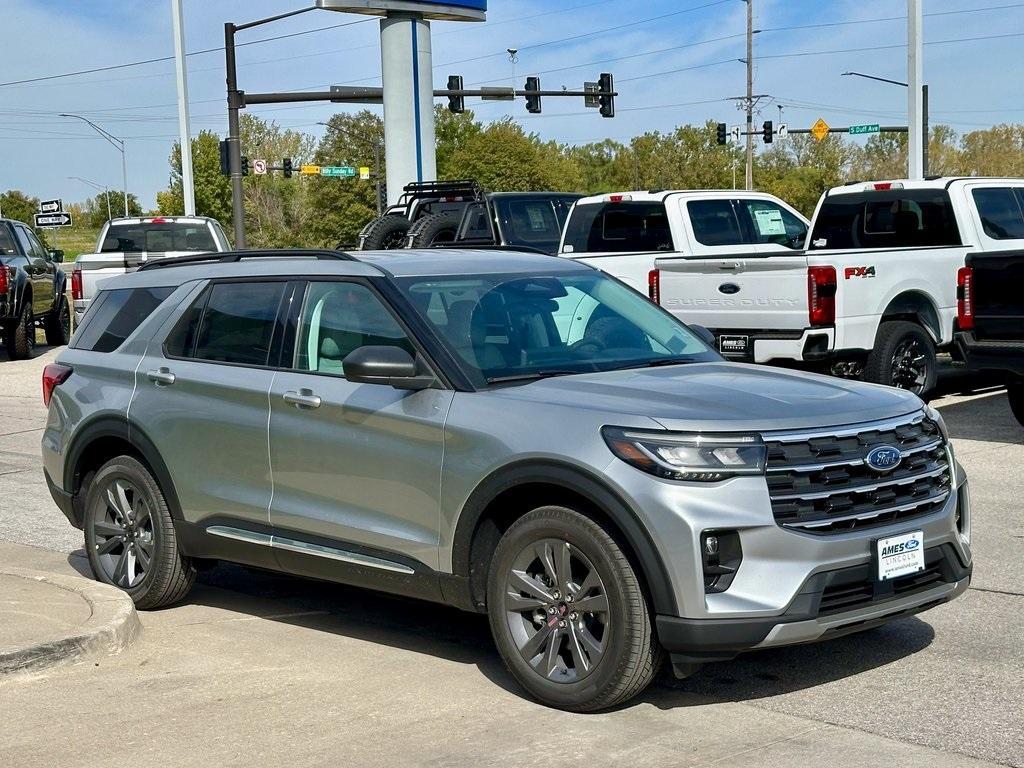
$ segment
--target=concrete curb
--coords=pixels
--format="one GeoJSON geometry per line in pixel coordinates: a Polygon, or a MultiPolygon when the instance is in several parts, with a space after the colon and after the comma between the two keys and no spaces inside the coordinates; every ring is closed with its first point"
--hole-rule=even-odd
{"type": "Polygon", "coordinates": [[[118,653],[128,647],[141,632],[142,627],[131,598],[120,589],[78,576],[67,576],[11,567],[0,567],[0,575],[45,583],[76,594],[89,606],[90,616],[84,623],[74,628],[70,634],[51,634],[30,645],[10,648],[0,648],[0,678],[11,673],[40,670],[55,665],[72,661],[88,655],[109,655],[118,653]]]}

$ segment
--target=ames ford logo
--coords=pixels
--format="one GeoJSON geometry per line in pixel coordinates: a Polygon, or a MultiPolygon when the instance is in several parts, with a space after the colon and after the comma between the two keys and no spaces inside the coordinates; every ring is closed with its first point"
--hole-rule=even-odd
{"type": "Polygon", "coordinates": [[[874,448],[868,453],[865,459],[867,466],[878,472],[885,473],[895,470],[902,463],[902,455],[899,449],[891,446],[882,445],[874,448]]]}

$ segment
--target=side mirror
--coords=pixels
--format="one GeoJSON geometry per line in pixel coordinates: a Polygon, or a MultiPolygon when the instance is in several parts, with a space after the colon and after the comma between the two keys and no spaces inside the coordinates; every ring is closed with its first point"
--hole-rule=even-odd
{"type": "Polygon", "coordinates": [[[713,349],[717,349],[717,340],[714,334],[704,326],[691,324],[687,326],[695,335],[713,349]]]}
{"type": "Polygon", "coordinates": [[[389,385],[397,389],[419,390],[430,388],[435,382],[434,377],[429,375],[417,375],[417,364],[411,355],[402,348],[388,346],[365,346],[352,351],[342,362],[343,370],[346,380],[356,383],[389,385]]]}
{"type": "Polygon", "coordinates": [[[49,253],[51,260],[55,263],[63,263],[65,255],[65,251],[58,249],[51,249],[49,253]]]}

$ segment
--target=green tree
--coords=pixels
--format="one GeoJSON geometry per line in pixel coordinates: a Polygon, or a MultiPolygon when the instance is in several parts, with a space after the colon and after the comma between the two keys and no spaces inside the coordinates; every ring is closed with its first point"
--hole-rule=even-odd
{"type": "Polygon", "coordinates": [[[446,108],[439,105],[435,107],[436,145],[438,179],[452,179],[456,178],[451,167],[452,157],[466,145],[469,140],[483,132],[483,125],[476,120],[473,112],[469,111],[459,114],[452,113],[446,108]]]}
{"type": "Polygon", "coordinates": [[[861,150],[853,143],[836,136],[829,137],[820,142],[808,135],[793,135],[774,143],[769,149],[758,156],[755,163],[755,182],[758,188],[784,199],[807,216],[811,216],[821,195],[830,188],[841,184],[849,179],[854,165],[861,161],[861,150]]]}
{"type": "Polygon", "coordinates": [[[963,137],[961,143],[963,170],[967,174],[983,176],[1004,176],[1017,177],[1024,176],[1024,125],[1011,125],[1001,124],[988,129],[970,132],[963,137]]]}
{"type": "MultiPolygon", "coordinates": [[[[204,129],[192,141],[192,152],[196,214],[216,218],[230,233],[231,219],[231,193],[229,179],[221,174],[219,144],[220,140],[216,133],[204,129]]],[[[170,157],[171,172],[169,188],[157,194],[158,211],[164,215],[184,215],[184,204],[180,142],[175,142],[170,157]]]]}
{"type": "MultiPolygon", "coordinates": [[[[113,217],[124,216],[124,201],[123,194],[115,190],[99,193],[93,198],[86,200],[82,207],[82,213],[86,218],[87,225],[94,229],[100,229],[108,219],[108,209],[107,198],[109,194],[109,210],[113,217]]],[[[128,198],[128,215],[133,217],[142,216],[144,212],[135,194],[129,193],[128,198]]]]}
{"type": "Polygon", "coordinates": [[[30,224],[34,222],[34,214],[38,212],[39,198],[32,197],[18,190],[8,190],[0,195],[0,215],[6,218],[15,220],[30,224]]]}

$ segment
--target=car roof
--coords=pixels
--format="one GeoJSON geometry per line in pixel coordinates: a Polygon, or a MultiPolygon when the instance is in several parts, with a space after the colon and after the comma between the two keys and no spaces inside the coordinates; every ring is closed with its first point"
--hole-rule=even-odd
{"type": "Polygon", "coordinates": [[[832,188],[827,193],[829,197],[876,191],[890,191],[886,189],[876,189],[876,185],[894,185],[895,190],[903,189],[908,190],[938,190],[947,189],[956,184],[975,183],[989,184],[993,183],[1019,186],[1024,183],[1024,179],[1003,177],[968,177],[949,176],[945,177],[932,177],[920,180],[896,179],[885,179],[852,181],[846,184],[832,188]]]}
{"type": "Polygon", "coordinates": [[[670,196],[725,198],[734,199],[766,199],[779,200],[776,196],[764,192],[740,190],[709,189],[707,190],[645,190],[613,192],[585,197],[577,201],[578,206],[598,204],[610,202],[612,197],[631,198],[622,202],[663,202],[670,196]]]}
{"type": "Polygon", "coordinates": [[[109,220],[108,224],[112,226],[133,225],[158,223],[206,224],[215,220],[209,217],[197,216],[158,216],[128,217],[116,217],[109,220]]]}

